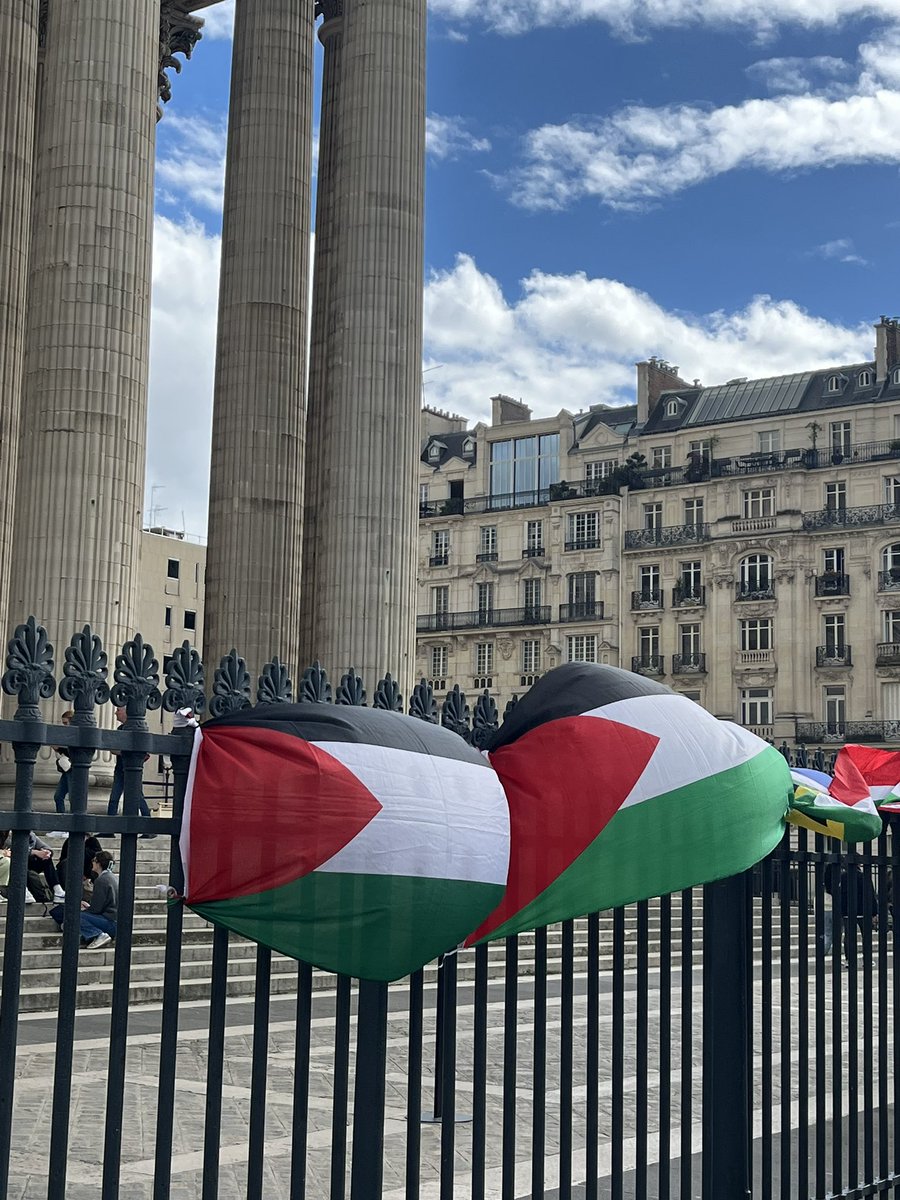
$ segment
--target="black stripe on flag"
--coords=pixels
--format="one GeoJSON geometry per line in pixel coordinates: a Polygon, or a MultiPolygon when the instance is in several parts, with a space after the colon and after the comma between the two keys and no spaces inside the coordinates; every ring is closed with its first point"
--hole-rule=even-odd
{"type": "Polygon", "coordinates": [[[530,731],[550,721],[572,717],[618,701],[649,695],[674,695],[671,689],[643,676],[611,666],[583,663],[566,663],[544,674],[523,697],[486,748],[492,752],[515,741],[530,731]]]}
{"type": "Polygon", "coordinates": [[[488,760],[456,734],[439,726],[397,713],[360,707],[318,703],[260,705],[204,723],[203,730],[228,726],[265,728],[314,743],[337,742],[373,745],[467,762],[489,768],[488,760]]]}

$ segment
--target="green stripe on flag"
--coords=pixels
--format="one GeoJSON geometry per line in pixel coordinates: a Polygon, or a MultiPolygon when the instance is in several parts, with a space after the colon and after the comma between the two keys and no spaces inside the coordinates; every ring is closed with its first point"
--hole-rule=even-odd
{"type": "Polygon", "coordinates": [[[784,833],[784,818],[793,795],[793,784],[785,760],[774,747],[768,747],[750,760],[703,780],[620,809],[592,844],[535,900],[490,934],[489,941],[580,915],[662,895],[736,874],[754,865],[778,844],[784,833]]]}

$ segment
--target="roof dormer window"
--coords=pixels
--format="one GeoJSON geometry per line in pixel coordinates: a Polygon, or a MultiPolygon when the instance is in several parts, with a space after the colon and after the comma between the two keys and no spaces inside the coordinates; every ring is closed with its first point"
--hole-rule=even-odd
{"type": "Polygon", "coordinates": [[[665,414],[667,418],[677,417],[679,414],[680,405],[678,399],[673,399],[666,402],[665,414]]]}
{"type": "Polygon", "coordinates": [[[475,440],[472,438],[466,438],[463,444],[463,454],[467,457],[472,457],[475,453],[475,440]]]}
{"type": "Polygon", "coordinates": [[[432,443],[429,448],[428,455],[430,462],[436,462],[439,460],[441,452],[440,446],[436,443],[432,443]]]}
{"type": "Polygon", "coordinates": [[[900,367],[898,367],[893,370],[891,378],[893,386],[900,386],[900,367]]]}
{"type": "Polygon", "coordinates": [[[857,377],[857,388],[867,388],[872,386],[873,382],[872,372],[866,369],[861,371],[857,377]]]}
{"type": "Polygon", "coordinates": [[[836,394],[841,392],[842,388],[841,377],[837,375],[834,375],[828,378],[826,391],[830,394],[836,394]]]}

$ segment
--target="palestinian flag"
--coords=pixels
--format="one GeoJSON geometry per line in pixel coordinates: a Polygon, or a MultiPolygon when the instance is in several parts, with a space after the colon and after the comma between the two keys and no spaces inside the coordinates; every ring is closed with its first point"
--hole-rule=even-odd
{"type": "Polygon", "coordinates": [[[389,980],[403,976],[458,944],[499,903],[507,880],[510,822],[504,793],[486,758],[449,731],[398,714],[325,704],[267,705],[209,722],[196,732],[180,842],[186,877],[185,902],[200,915],[259,943],[326,969],[366,979],[389,980]]]}
{"type": "Polygon", "coordinates": [[[738,726],[716,720],[698,705],[641,676],[611,667],[572,663],[549,672],[524,696],[489,747],[491,764],[501,779],[510,807],[511,853],[508,889],[499,905],[468,939],[469,945],[729,876],[751,867],[779,843],[793,789],[787,764],[775,748],[738,726]]]}
{"type": "Polygon", "coordinates": [[[852,767],[861,777],[867,788],[869,795],[879,809],[891,812],[900,812],[900,752],[886,750],[855,744],[847,744],[839,751],[835,765],[835,777],[852,767]]]}

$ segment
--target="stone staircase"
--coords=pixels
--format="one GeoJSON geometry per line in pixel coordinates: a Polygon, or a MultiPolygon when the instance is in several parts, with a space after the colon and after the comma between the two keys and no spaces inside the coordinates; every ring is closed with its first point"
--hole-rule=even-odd
{"type": "MultiPolygon", "coordinates": [[[[155,841],[139,841],[130,994],[130,1004],[157,1004],[162,998],[167,905],[157,892],[158,885],[168,883],[169,839],[161,838],[155,841]]],[[[26,906],[23,960],[20,987],[21,1011],[50,1011],[57,1005],[61,934],[39,904],[26,906]]],[[[184,917],[180,994],[183,1001],[203,1000],[209,997],[212,962],[213,927],[195,914],[185,910],[184,917]]],[[[114,946],[98,950],[83,949],[79,959],[78,1006],[84,1008],[107,1007],[111,1001],[114,946]]],[[[233,998],[254,995],[255,945],[233,934],[229,942],[227,995],[233,998]]],[[[272,961],[271,994],[291,993],[296,990],[297,963],[276,953],[272,961]]],[[[625,966],[632,969],[637,963],[637,912],[631,905],[625,914],[625,966]]],[[[649,913],[649,966],[651,970],[660,963],[660,918],[658,901],[653,901],[649,913]]],[[[600,970],[612,969],[613,923],[612,913],[601,914],[600,970]]],[[[535,939],[532,933],[519,935],[518,972],[523,977],[535,973],[535,939]]],[[[562,967],[561,928],[548,929],[548,974],[559,974],[562,967]]],[[[681,964],[681,900],[673,900],[671,961],[676,970],[681,964]]],[[[586,971],[587,921],[575,923],[575,971],[586,971]]],[[[489,975],[495,979],[503,976],[505,964],[505,944],[500,941],[489,946],[489,975]]],[[[694,900],[692,961],[699,963],[702,910],[699,890],[694,900]]],[[[475,951],[463,951],[458,958],[458,980],[469,983],[474,977],[475,951]]],[[[315,971],[313,985],[323,990],[333,986],[333,975],[315,971]]],[[[754,935],[756,957],[760,954],[761,934],[757,924],[754,935]]],[[[773,950],[777,953],[779,938],[777,922],[773,922],[773,950]]],[[[435,981],[436,966],[426,968],[426,983],[435,981]]]]}

